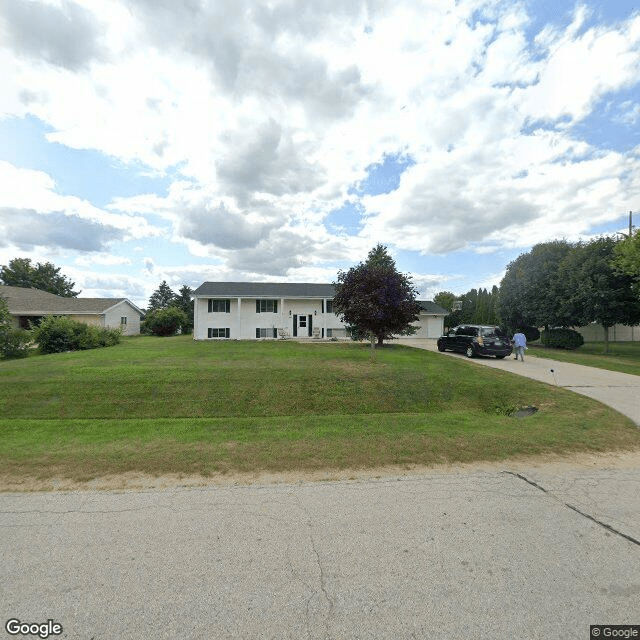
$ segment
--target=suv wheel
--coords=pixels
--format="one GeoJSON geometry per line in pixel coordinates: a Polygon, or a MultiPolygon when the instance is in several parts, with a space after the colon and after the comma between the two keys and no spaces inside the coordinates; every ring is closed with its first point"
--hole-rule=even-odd
{"type": "Polygon", "coordinates": [[[475,353],[472,346],[468,346],[466,350],[466,356],[469,358],[473,358],[475,355],[475,353]]]}
{"type": "Polygon", "coordinates": [[[437,345],[438,351],[443,352],[445,351],[445,348],[443,344],[439,343],[437,345]]]}

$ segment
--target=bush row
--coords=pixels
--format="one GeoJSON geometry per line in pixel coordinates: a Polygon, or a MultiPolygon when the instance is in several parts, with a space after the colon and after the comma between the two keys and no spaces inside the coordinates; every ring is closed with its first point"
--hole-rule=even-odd
{"type": "Polygon", "coordinates": [[[33,331],[33,339],[38,345],[40,352],[44,354],[97,348],[116,345],[120,342],[122,334],[121,329],[113,329],[88,325],[65,317],[46,316],[33,331]]]}
{"type": "Polygon", "coordinates": [[[548,347],[563,349],[575,349],[584,344],[584,338],[580,333],[572,329],[560,328],[553,329],[545,330],[541,332],[541,342],[548,347]]]}

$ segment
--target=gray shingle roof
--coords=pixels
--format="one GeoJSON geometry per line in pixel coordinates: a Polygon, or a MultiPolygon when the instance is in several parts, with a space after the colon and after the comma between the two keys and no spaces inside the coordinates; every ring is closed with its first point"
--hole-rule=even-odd
{"type": "MultiPolygon", "coordinates": [[[[118,303],[124,301],[130,302],[125,298],[67,298],[33,288],[12,287],[0,284],[0,296],[6,300],[10,313],[14,315],[81,314],[101,314],[118,303]]],[[[135,305],[131,305],[136,309],[135,305]]]]}
{"type": "Polygon", "coordinates": [[[259,282],[255,283],[247,282],[205,282],[194,291],[194,296],[203,297],[234,297],[277,298],[281,297],[318,298],[331,298],[336,294],[333,285],[321,283],[277,283],[259,282]]]}
{"type": "Polygon", "coordinates": [[[440,306],[435,303],[431,301],[425,301],[419,300],[418,302],[424,312],[433,315],[441,315],[445,316],[449,314],[449,312],[440,306]]]}

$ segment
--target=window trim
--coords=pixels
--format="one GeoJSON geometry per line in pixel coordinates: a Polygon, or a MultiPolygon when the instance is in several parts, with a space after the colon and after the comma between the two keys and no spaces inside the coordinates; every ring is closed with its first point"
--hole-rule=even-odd
{"type": "Polygon", "coordinates": [[[256,299],[256,313],[278,313],[278,299],[256,299]],[[272,307],[271,309],[268,307],[272,307]]]}
{"type": "Polygon", "coordinates": [[[230,299],[214,298],[208,298],[208,313],[230,313],[230,299]],[[217,307],[224,306],[224,310],[220,310],[219,308],[215,310],[213,309],[214,303],[218,303],[215,306],[217,307]]]}
{"type": "Polygon", "coordinates": [[[274,327],[268,327],[266,328],[262,327],[256,327],[256,339],[260,339],[277,338],[278,334],[277,333],[278,329],[274,327]]]}
{"type": "Polygon", "coordinates": [[[207,331],[207,335],[208,339],[226,339],[230,338],[230,328],[219,328],[215,327],[213,328],[209,327],[207,331]],[[219,335],[220,332],[223,332],[224,335],[219,335]],[[217,335],[213,335],[214,332],[217,332],[217,335]]]}

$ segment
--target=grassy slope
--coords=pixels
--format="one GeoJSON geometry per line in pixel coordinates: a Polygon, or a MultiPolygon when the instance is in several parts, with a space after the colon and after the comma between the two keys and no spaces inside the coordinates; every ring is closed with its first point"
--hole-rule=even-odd
{"type": "Polygon", "coordinates": [[[609,347],[609,354],[604,354],[604,342],[590,342],[573,351],[547,348],[538,343],[534,343],[528,351],[527,355],[556,360],[636,375],[640,375],[640,342],[610,342],[609,347]]]}
{"type": "Polygon", "coordinates": [[[491,369],[472,368],[464,361],[396,345],[379,351],[375,362],[370,361],[368,348],[355,344],[303,344],[292,342],[198,342],[182,337],[169,339],[134,338],[108,349],[38,357],[0,363],[0,432],[0,453],[5,473],[43,477],[60,476],[84,479],[103,474],[134,470],[150,473],[210,473],[214,471],[338,467],[362,467],[503,458],[520,454],[640,447],[640,432],[628,420],[604,406],[570,392],[491,369]],[[540,408],[539,413],[523,421],[509,416],[515,408],[529,405],[540,408]]]}

